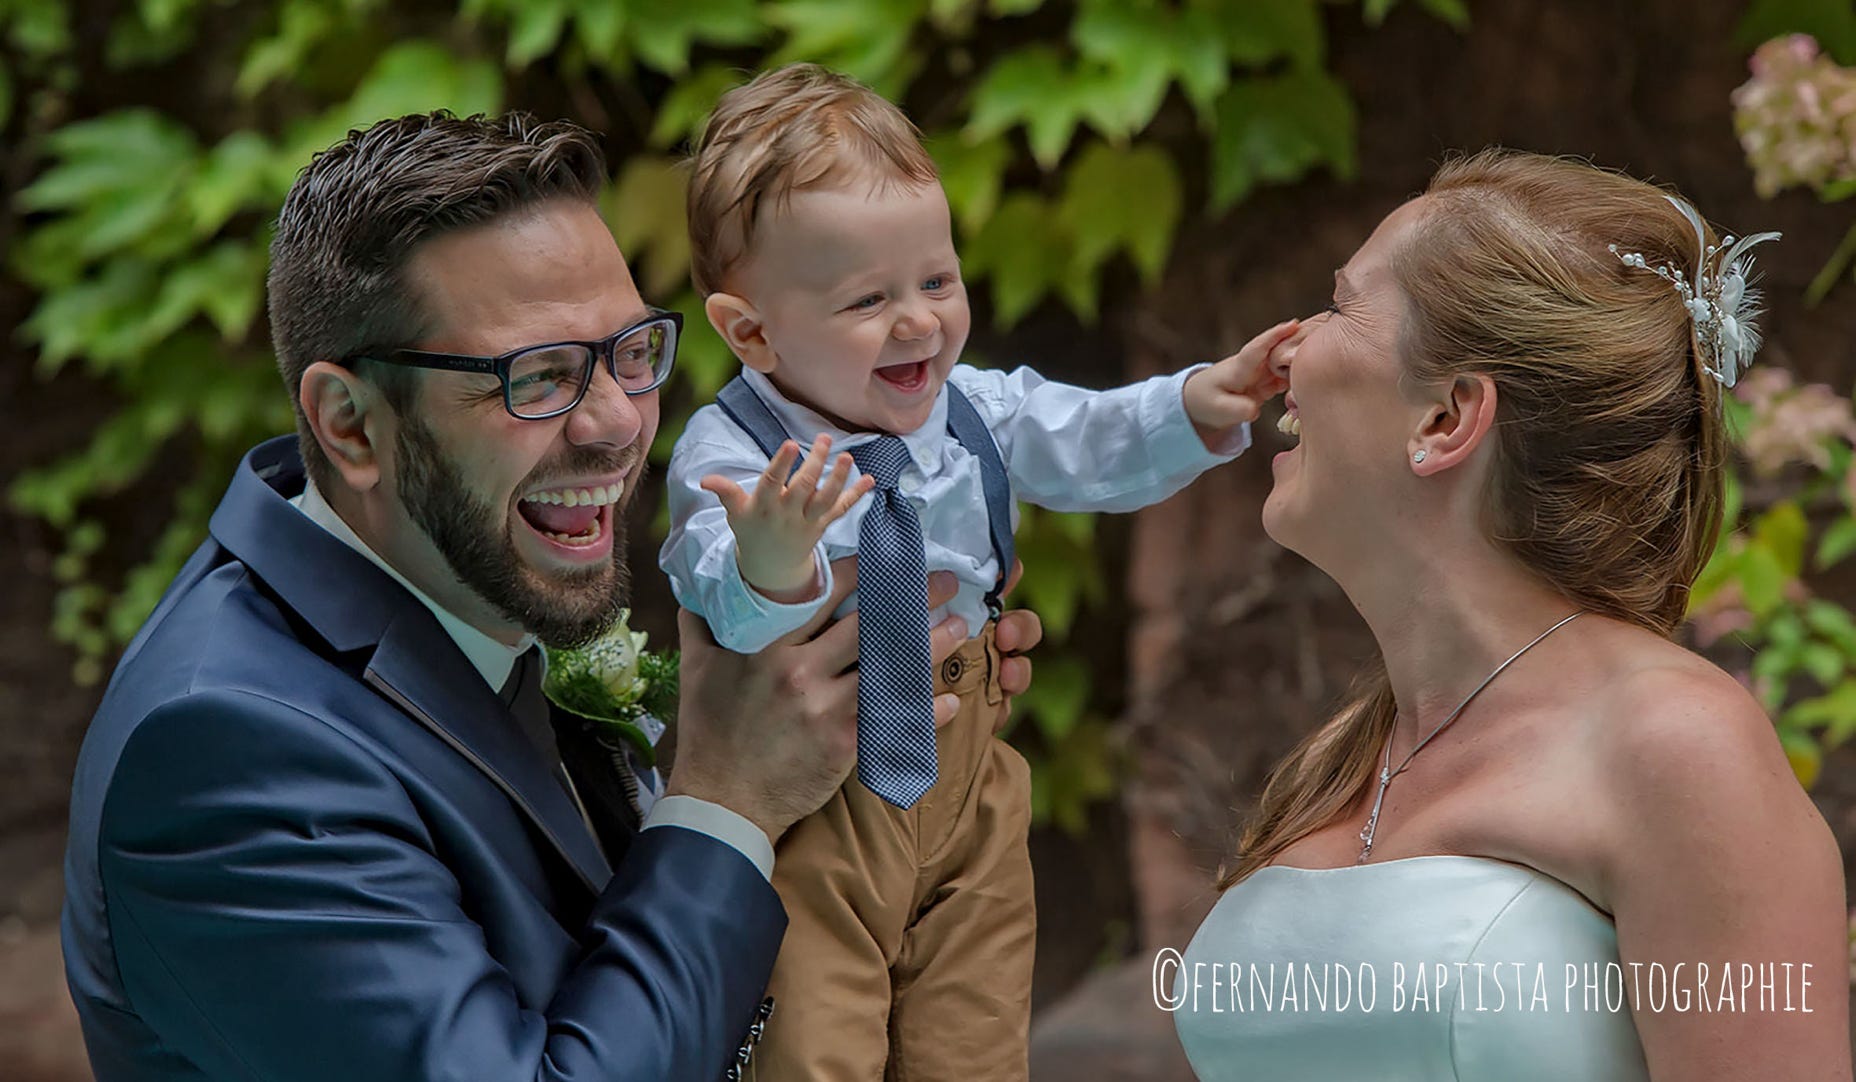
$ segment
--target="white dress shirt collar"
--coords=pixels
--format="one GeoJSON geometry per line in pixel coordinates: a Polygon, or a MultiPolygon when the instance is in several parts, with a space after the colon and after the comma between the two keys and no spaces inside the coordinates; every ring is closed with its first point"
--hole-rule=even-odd
{"type": "Polygon", "coordinates": [[[403,586],[428,609],[493,691],[500,691],[512,671],[515,660],[535,644],[534,635],[526,634],[513,646],[501,642],[449,612],[415,586],[361,539],[320,494],[313,481],[307,481],[303,494],[290,501],[308,518],[378,566],[403,586]]]}
{"type": "MultiPolygon", "coordinates": [[[[787,398],[766,375],[743,365],[742,375],[750,387],[760,396],[793,439],[800,444],[802,455],[809,448],[811,439],[821,433],[832,437],[832,455],[890,433],[865,431],[848,432],[810,408],[787,398]]],[[[938,392],[929,417],[921,427],[909,433],[898,433],[918,469],[929,473],[940,460],[944,442],[947,438],[947,386],[945,382],[938,392]]]]}

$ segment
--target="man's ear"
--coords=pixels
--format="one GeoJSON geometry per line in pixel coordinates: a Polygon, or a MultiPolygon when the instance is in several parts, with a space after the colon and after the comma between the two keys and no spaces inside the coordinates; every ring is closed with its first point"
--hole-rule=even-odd
{"type": "Polygon", "coordinates": [[[761,315],[753,304],[738,295],[718,292],[709,295],[704,302],[705,313],[712,326],[737,357],[748,367],[765,374],[770,374],[776,366],[778,358],[766,336],[761,315]]]}
{"type": "Polygon", "coordinates": [[[358,492],[369,491],[380,482],[382,471],[379,450],[390,429],[384,422],[390,412],[377,388],[348,369],[329,362],[314,362],[305,370],[300,384],[299,401],[310,428],[325,455],[350,488],[358,492]]]}
{"type": "Polygon", "coordinates": [[[1496,423],[1497,388],[1492,378],[1482,372],[1456,377],[1451,383],[1445,396],[1429,404],[1419,429],[1407,449],[1415,473],[1426,477],[1467,461],[1496,423]]]}

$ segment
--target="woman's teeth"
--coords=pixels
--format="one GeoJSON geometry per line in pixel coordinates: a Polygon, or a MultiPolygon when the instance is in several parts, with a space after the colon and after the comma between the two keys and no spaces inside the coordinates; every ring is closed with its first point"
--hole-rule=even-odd
{"type": "Polygon", "coordinates": [[[1279,419],[1277,423],[1278,430],[1284,434],[1299,438],[1301,426],[1299,417],[1285,412],[1279,419]]]}

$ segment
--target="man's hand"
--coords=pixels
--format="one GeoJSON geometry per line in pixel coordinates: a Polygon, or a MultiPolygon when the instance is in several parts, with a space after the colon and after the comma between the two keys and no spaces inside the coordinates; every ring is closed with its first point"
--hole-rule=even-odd
{"type": "Polygon", "coordinates": [[[1229,429],[1238,424],[1257,420],[1264,402],[1287,389],[1287,381],[1275,373],[1267,362],[1277,348],[1296,334],[1300,325],[1297,319],[1278,324],[1256,336],[1236,353],[1188,376],[1183,388],[1184,406],[1198,433],[1209,449],[1217,447],[1229,429]]]}
{"type": "Polygon", "coordinates": [[[854,460],[848,453],[839,453],[828,476],[821,477],[831,444],[830,436],[819,434],[798,473],[791,473],[799,445],[789,440],[781,444],[751,494],[725,476],[711,475],[702,480],[699,487],[716,495],[723,505],[737,545],[737,562],[744,581],[775,602],[798,602],[815,596],[817,580],[813,554],[827,527],[847,513],[874,485],[874,480],[866,475],[847,485],[854,460]]]}
{"type": "MultiPolygon", "coordinates": [[[[717,802],[757,824],[776,842],[791,824],[821,807],[850,774],[856,760],[857,614],[832,623],[829,617],[856,586],[855,559],[847,558],[833,564],[834,591],[810,623],[755,655],[734,654],[717,645],[704,621],[685,610],[679,613],[681,655],[677,758],[665,791],[717,802]]],[[[961,619],[949,616],[931,631],[931,657],[937,667],[970,632],[961,619]]],[[[951,601],[957,585],[951,573],[937,572],[928,577],[928,604],[932,608],[951,601]]],[[[944,694],[935,698],[935,725],[945,725],[959,707],[956,695],[944,694]]],[[[1018,621],[1011,634],[1022,649],[1039,637],[1034,618],[1029,630],[1018,621]]]]}
{"type": "MultiPolygon", "coordinates": [[[[1032,661],[1025,654],[1037,646],[1042,637],[1041,621],[1035,611],[1027,610],[1006,610],[998,617],[994,631],[996,648],[1001,656],[999,681],[1006,700],[998,712],[995,723],[995,733],[1002,730],[1010,717],[1010,700],[1028,690],[1032,677],[1032,661]]],[[[1009,594],[1023,576],[1023,562],[1016,560],[1001,595],[1009,594]]]]}

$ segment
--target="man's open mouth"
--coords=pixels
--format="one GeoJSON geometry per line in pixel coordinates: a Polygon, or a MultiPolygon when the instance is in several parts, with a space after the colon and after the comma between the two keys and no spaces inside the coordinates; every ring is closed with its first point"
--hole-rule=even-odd
{"type": "Polygon", "coordinates": [[[539,490],[525,495],[517,505],[522,518],[541,535],[559,544],[572,547],[594,544],[610,530],[612,509],[623,495],[624,481],[593,488],[568,488],[539,490]]]}

